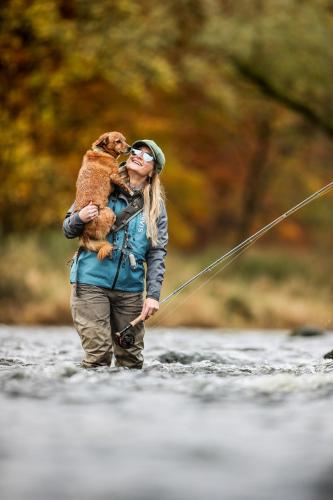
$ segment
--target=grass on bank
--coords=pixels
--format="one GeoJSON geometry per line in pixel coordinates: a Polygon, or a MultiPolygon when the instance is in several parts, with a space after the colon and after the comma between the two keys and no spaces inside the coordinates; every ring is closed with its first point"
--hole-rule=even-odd
{"type": "MultiPolygon", "coordinates": [[[[184,292],[162,307],[160,312],[149,322],[147,326],[182,326],[260,328],[292,328],[300,325],[309,324],[322,328],[329,328],[333,326],[331,307],[333,295],[333,265],[331,256],[313,252],[267,247],[257,244],[213,277],[215,270],[199,279],[184,292]]],[[[70,287],[68,281],[69,268],[66,264],[76,249],[77,242],[67,240],[59,233],[52,233],[9,238],[1,244],[0,279],[0,322],[10,324],[71,324],[69,305],[70,287]]],[[[221,248],[209,248],[199,254],[181,254],[170,250],[167,260],[167,273],[162,295],[165,296],[183,282],[220,256],[225,250],[221,248]]]]}

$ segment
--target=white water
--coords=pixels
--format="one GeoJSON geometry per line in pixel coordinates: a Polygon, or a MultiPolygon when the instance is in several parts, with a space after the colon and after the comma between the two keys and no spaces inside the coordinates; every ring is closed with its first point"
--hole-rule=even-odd
{"type": "Polygon", "coordinates": [[[322,355],[333,348],[333,334],[312,338],[290,338],[283,332],[225,332],[198,330],[153,330],[146,334],[145,365],[142,371],[110,368],[87,371],[80,368],[81,350],[77,335],[72,328],[22,328],[1,326],[0,332],[0,500],[203,500],[332,500],[333,493],[333,363],[322,359],[322,355]]]}

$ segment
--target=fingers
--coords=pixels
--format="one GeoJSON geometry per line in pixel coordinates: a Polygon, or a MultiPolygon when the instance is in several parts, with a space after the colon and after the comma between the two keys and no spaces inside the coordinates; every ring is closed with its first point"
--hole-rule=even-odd
{"type": "Polygon", "coordinates": [[[91,201],[87,208],[88,209],[88,213],[87,215],[89,219],[89,220],[93,220],[94,218],[98,216],[98,210],[95,204],[94,206],[91,201]]]}
{"type": "Polygon", "coordinates": [[[81,212],[80,210],[79,215],[83,222],[88,222],[92,220],[98,216],[98,207],[91,202],[93,201],[90,201],[90,203],[88,205],[81,209],[81,212]]]}
{"type": "Polygon", "coordinates": [[[143,320],[144,322],[147,318],[147,315],[148,311],[145,303],[144,303],[141,313],[142,322],[143,320]]]}
{"type": "Polygon", "coordinates": [[[158,301],[149,298],[145,300],[142,311],[141,315],[143,320],[145,320],[152,316],[157,312],[159,308],[159,304],[158,301]]]}

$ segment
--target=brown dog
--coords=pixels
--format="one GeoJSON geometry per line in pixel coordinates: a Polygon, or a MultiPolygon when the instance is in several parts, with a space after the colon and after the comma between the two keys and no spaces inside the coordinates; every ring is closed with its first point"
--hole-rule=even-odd
{"type": "Polygon", "coordinates": [[[99,212],[98,216],[91,221],[85,224],[84,230],[80,239],[80,246],[92,251],[97,252],[98,259],[102,260],[109,255],[111,255],[113,246],[106,238],[112,227],[115,221],[116,217],[115,213],[108,207],[108,199],[114,188],[113,185],[117,184],[131,194],[133,194],[120,175],[118,167],[117,159],[120,154],[125,154],[130,151],[130,147],[126,142],[125,137],[120,133],[115,131],[102,134],[92,145],[92,148],[86,152],[79,173],[76,185],[77,190],[75,204],[75,211],[79,211],[91,202],[98,206],[99,212]]]}

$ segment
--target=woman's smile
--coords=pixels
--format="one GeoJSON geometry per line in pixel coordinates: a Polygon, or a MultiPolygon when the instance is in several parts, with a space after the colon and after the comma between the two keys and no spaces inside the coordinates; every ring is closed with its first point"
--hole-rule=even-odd
{"type": "Polygon", "coordinates": [[[140,160],[140,158],[136,156],[134,156],[132,155],[130,159],[130,161],[131,161],[141,167],[143,164],[143,160],[140,160]]]}

